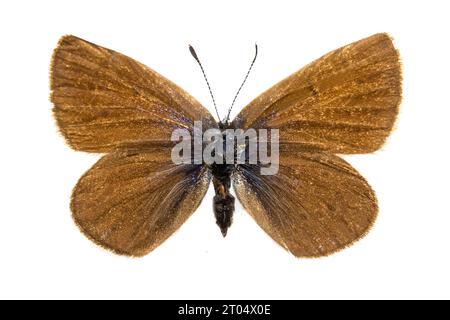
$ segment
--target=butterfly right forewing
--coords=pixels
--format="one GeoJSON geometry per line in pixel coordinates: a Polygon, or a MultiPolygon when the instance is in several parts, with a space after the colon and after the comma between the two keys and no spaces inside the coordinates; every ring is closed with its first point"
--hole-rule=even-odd
{"type": "Polygon", "coordinates": [[[280,129],[280,141],[300,150],[307,148],[342,154],[353,154],[373,152],[381,147],[392,130],[398,112],[401,99],[401,66],[398,52],[387,34],[377,34],[331,52],[301,69],[260,95],[242,110],[233,122],[233,126],[239,128],[280,129]]]}

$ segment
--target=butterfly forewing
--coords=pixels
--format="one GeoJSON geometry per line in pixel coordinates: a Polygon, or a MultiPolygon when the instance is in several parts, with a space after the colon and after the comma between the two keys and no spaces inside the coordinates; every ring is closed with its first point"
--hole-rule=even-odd
{"type": "Polygon", "coordinates": [[[280,142],[290,143],[292,148],[300,150],[323,150],[333,153],[348,154],[373,152],[382,145],[393,128],[401,98],[401,68],[398,52],[394,47],[391,38],[386,34],[377,34],[336,50],[311,63],[265,92],[245,107],[233,122],[233,127],[246,128],[275,128],[280,130],[280,142]]]}
{"type": "Polygon", "coordinates": [[[72,36],[65,36],[60,41],[54,52],[51,69],[51,99],[54,104],[54,114],[61,131],[69,145],[77,150],[92,152],[110,152],[130,142],[169,141],[174,129],[181,128],[192,130],[194,121],[201,120],[205,129],[216,126],[214,119],[196,100],[180,88],[151,69],[124,55],[72,36]]]}
{"type": "Polygon", "coordinates": [[[80,179],[73,192],[71,206],[74,219],[84,233],[95,242],[119,254],[134,256],[143,256],[158,246],[179,228],[196,209],[201,201],[208,187],[210,180],[210,173],[205,167],[192,165],[174,165],[168,157],[166,148],[148,148],[145,152],[136,153],[120,152],[112,153],[103,157],[80,179]]]}

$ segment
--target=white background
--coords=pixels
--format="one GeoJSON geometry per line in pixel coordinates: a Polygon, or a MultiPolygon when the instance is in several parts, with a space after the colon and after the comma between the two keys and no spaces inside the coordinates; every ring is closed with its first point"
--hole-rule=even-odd
{"type": "Polygon", "coordinates": [[[220,3],[211,1],[135,1],[2,1],[0,5],[0,136],[2,147],[0,182],[0,298],[270,298],[450,298],[450,257],[449,162],[448,143],[450,115],[449,94],[449,1],[379,1],[361,1],[228,1],[220,3]],[[145,258],[133,259],[116,256],[94,245],[81,234],[71,220],[69,206],[71,191],[78,179],[100,156],[71,151],[59,135],[50,111],[48,73],[51,54],[60,36],[69,33],[126,54],[148,65],[184,88],[212,111],[210,99],[198,67],[186,48],[189,43],[195,45],[209,76],[220,110],[224,114],[253,57],[255,41],[260,46],[260,53],[253,72],[236,105],[235,114],[261,92],[312,60],[334,49],[378,32],[389,32],[394,38],[404,64],[404,98],[396,129],[383,149],[372,155],[346,157],[368,180],[376,191],[380,204],[380,213],[375,228],[356,245],[330,257],[312,260],[298,260],[276,245],[238,204],[233,225],[224,241],[215,223],[212,211],[212,193],[210,189],[200,208],[176,234],[145,258]]]}

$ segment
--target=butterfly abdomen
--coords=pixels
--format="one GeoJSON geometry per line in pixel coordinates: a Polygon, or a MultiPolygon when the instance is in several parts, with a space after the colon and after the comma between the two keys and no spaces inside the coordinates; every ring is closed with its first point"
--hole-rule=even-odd
{"type": "Polygon", "coordinates": [[[230,194],[231,182],[231,175],[235,168],[234,164],[217,164],[215,163],[211,165],[211,169],[213,177],[213,183],[216,194],[213,199],[213,210],[216,218],[216,222],[218,226],[219,226],[224,237],[226,236],[228,228],[231,226],[234,209],[235,198],[230,194]]]}

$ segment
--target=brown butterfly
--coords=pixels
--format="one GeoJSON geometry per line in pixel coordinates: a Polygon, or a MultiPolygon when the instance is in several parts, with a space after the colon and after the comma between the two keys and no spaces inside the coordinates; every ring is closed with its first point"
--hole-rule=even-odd
{"type": "MultiPolygon", "coordinates": [[[[230,225],[234,208],[234,199],[230,192],[232,181],[237,196],[243,206],[263,229],[280,245],[298,257],[316,257],[328,255],[348,246],[365,235],[373,224],[378,210],[376,197],[370,186],[358,172],[336,154],[353,154],[370,153],[380,148],[393,128],[401,99],[401,67],[398,54],[388,34],[377,34],[336,50],[311,63],[274,86],[248,104],[230,124],[227,120],[217,123],[211,114],[186,92],[151,69],[124,55],[72,36],[63,36],[54,52],[51,68],[51,100],[54,104],[53,112],[61,132],[69,145],[75,150],[107,154],[82,176],[73,191],[71,205],[74,220],[86,236],[98,244],[119,254],[141,257],[157,247],[181,226],[198,207],[212,178],[215,190],[214,210],[218,224],[225,235],[230,225]],[[225,165],[187,164],[175,165],[171,159],[171,134],[174,129],[183,128],[191,131],[196,120],[202,121],[204,128],[256,128],[279,129],[279,172],[275,175],[261,175],[258,164],[225,165]]],[[[200,61],[192,48],[193,57],[200,61]]]]}

